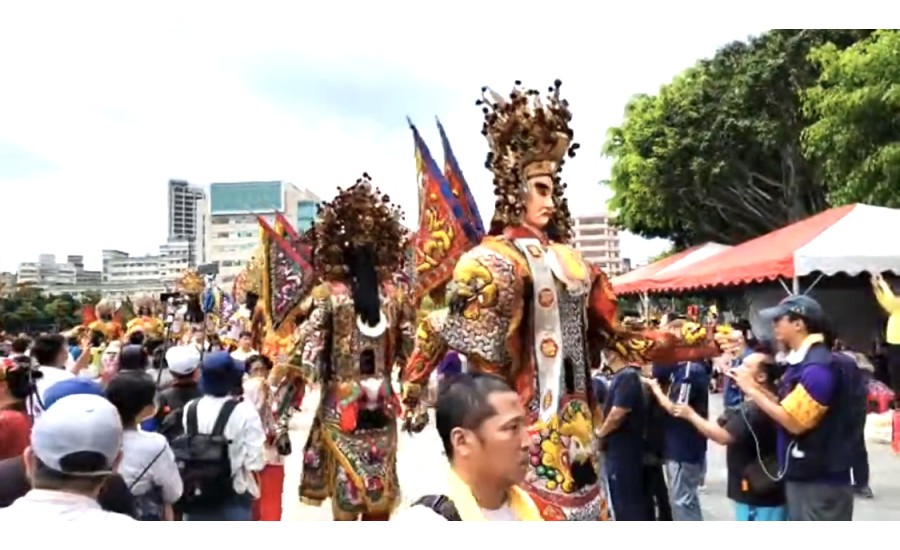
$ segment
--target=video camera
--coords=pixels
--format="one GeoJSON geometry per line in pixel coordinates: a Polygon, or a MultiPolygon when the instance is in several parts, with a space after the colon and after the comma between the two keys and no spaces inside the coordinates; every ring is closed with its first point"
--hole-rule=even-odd
{"type": "Polygon", "coordinates": [[[22,355],[23,356],[9,357],[0,359],[4,367],[3,377],[10,393],[15,398],[21,400],[27,399],[37,394],[37,382],[44,374],[39,370],[30,357],[22,355]]]}

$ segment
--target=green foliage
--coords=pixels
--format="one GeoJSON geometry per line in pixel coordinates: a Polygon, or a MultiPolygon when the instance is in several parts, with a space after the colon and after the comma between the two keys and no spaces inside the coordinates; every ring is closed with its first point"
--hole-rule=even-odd
{"type": "Polygon", "coordinates": [[[648,259],[648,264],[652,264],[675,254],[679,252],[679,250],[673,246],[668,248],[662,252],[648,259]]]}
{"type": "Polygon", "coordinates": [[[803,105],[807,116],[815,121],[803,132],[804,153],[819,163],[828,186],[829,200],[836,204],[864,202],[900,208],[900,30],[881,30],[844,51],[829,43],[813,50],[810,57],[822,70],[817,84],[804,92],[803,105]]]}
{"type": "Polygon", "coordinates": [[[69,294],[43,296],[39,290],[32,287],[24,286],[18,288],[12,295],[6,298],[0,299],[0,330],[12,333],[26,331],[49,330],[64,330],[75,326],[81,323],[81,311],[84,304],[99,302],[99,296],[85,296],[82,300],[78,300],[69,294]]]}
{"type": "Polygon", "coordinates": [[[803,156],[800,140],[806,124],[801,107],[802,91],[818,82],[818,67],[808,58],[811,51],[829,42],[839,51],[870,35],[869,31],[823,30],[774,30],[745,42],[736,42],[721,49],[712,59],[700,61],[653,95],[637,95],[627,106],[623,125],[610,130],[603,152],[614,160],[609,184],[614,194],[610,207],[617,211],[617,224],[641,236],[670,238],[679,249],[710,241],[734,245],[827,208],[826,193],[819,170],[803,156]]]}

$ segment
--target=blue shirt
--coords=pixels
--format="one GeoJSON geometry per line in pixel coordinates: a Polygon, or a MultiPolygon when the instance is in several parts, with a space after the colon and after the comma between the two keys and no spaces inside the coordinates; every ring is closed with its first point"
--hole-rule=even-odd
{"type": "MultiPolygon", "coordinates": [[[[709,375],[705,366],[697,361],[672,365],[653,365],[653,375],[662,384],[669,383],[668,397],[674,403],[678,403],[678,398],[682,391],[687,392],[687,403],[703,418],[708,418],[709,396],[709,375]]],[[[663,422],[664,443],[663,448],[663,458],[670,461],[693,464],[702,464],[705,460],[708,440],[686,420],[667,415],[663,422]]]]}
{"type": "Polygon", "coordinates": [[[608,389],[608,393],[603,408],[604,416],[608,415],[614,406],[629,411],[622,423],[606,437],[607,449],[606,448],[607,459],[621,458],[631,465],[643,465],[642,459],[644,448],[645,406],[639,371],[635,368],[625,367],[614,375],[608,389]]]}

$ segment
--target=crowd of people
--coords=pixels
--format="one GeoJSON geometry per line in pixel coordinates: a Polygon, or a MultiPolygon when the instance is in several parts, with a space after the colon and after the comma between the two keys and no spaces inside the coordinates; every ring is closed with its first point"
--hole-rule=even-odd
{"type": "Polygon", "coordinates": [[[97,379],[78,366],[63,335],[43,334],[31,341],[26,337],[16,338],[0,369],[0,516],[7,520],[35,515],[73,519],[131,518],[144,521],[179,520],[280,520],[283,469],[272,448],[276,440],[270,360],[250,350],[249,335],[243,334],[236,350],[204,350],[194,342],[175,345],[155,356],[141,344],[126,344],[118,351],[112,371],[97,379]]]}
{"type": "MultiPolygon", "coordinates": [[[[595,379],[595,389],[606,413],[601,432],[606,448],[606,464],[613,507],[619,520],[703,520],[700,503],[706,472],[707,441],[726,447],[727,496],[735,505],[735,519],[751,521],[813,520],[852,520],[854,496],[873,498],[868,479],[868,459],[863,436],[869,375],[860,367],[854,354],[843,352],[820,305],[809,296],[792,296],[759,315],[773,321],[773,340],[760,340],[741,330],[717,334],[730,391],[725,391],[722,416],[710,419],[709,382],[711,365],[700,361],[673,365],[630,364],[613,357],[609,361],[611,380],[595,379]],[[665,468],[665,477],[656,471],[665,468]]],[[[663,323],[665,330],[680,331],[686,321],[677,318],[663,323]]]]}

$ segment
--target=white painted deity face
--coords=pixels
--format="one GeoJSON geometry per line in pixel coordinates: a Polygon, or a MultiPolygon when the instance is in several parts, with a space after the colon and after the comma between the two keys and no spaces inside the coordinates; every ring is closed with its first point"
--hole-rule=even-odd
{"type": "Polygon", "coordinates": [[[555,211],[556,207],[553,196],[554,183],[551,177],[547,175],[539,175],[528,179],[526,186],[524,221],[525,225],[538,230],[544,230],[549,223],[555,211]]]}

